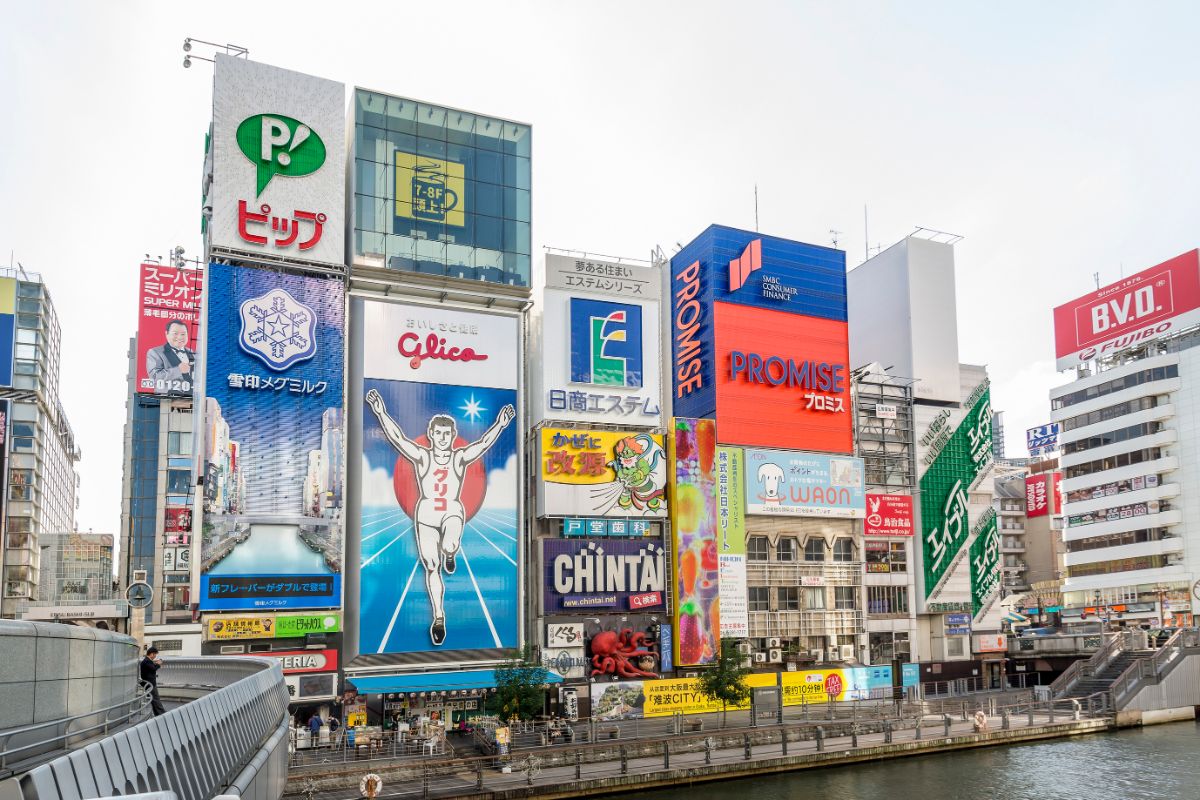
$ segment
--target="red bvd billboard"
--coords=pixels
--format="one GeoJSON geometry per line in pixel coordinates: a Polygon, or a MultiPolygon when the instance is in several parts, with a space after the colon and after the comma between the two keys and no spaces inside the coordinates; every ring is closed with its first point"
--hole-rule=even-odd
{"type": "Polygon", "coordinates": [[[192,395],[195,369],[202,277],[202,271],[149,263],[141,264],[139,286],[139,322],[137,340],[137,393],[187,398],[192,395]]]}
{"type": "Polygon", "coordinates": [[[882,494],[866,493],[867,510],[864,525],[864,536],[910,536],[914,535],[913,506],[913,499],[911,495],[895,494],[882,494]]]}
{"type": "Polygon", "coordinates": [[[1113,353],[1144,341],[1166,335],[1200,323],[1200,250],[1193,250],[1053,309],[1054,319],[1057,369],[1064,370],[1113,353]]]}
{"type": "Polygon", "coordinates": [[[713,302],[717,437],[722,444],[843,454],[853,452],[847,322],[730,303],[713,302]]]}

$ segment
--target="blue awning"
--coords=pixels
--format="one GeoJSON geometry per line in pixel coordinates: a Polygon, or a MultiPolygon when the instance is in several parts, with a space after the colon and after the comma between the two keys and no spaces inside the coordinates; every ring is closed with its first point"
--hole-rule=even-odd
{"type": "MultiPolygon", "coordinates": [[[[427,691],[446,691],[491,688],[496,686],[495,670],[478,670],[416,673],[381,676],[348,677],[349,681],[363,694],[404,693],[427,691]]],[[[545,684],[562,683],[562,678],[558,674],[547,671],[545,684]]]]}

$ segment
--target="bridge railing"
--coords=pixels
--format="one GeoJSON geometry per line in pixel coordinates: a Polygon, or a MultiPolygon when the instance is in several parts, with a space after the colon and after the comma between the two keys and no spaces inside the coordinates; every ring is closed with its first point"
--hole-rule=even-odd
{"type": "Polygon", "coordinates": [[[1118,709],[1124,708],[1142,686],[1157,679],[1171,669],[1176,661],[1184,657],[1184,648],[1192,648],[1200,646],[1200,629],[1179,629],[1160,647],[1153,657],[1136,660],[1115,680],[1110,689],[1114,705],[1118,709]]]}
{"type": "Polygon", "coordinates": [[[1075,686],[1082,679],[1091,677],[1102,671],[1106,666],[1124,650],[1132,648],[1132,631],[1124,631],[1106,635],[1106,641],[1091,657],[1074,662],[1050,686],[1052,696],[1056,697],[1065,693],[1075,686]]]}
{"type": "Polygon", "coordinates": [[[287,776],[288,693],[279,661],[273,659],[212,657],[166,660],[158,674],[160,693],[168,698],[175,692],[192,692],[195,699],[37,767],[19,777],[0,783],[0,798],[20,800],[77,800],[171,791],[181,800],[208,800],[220,794],[272,799],[281,796],[287,776]]]}

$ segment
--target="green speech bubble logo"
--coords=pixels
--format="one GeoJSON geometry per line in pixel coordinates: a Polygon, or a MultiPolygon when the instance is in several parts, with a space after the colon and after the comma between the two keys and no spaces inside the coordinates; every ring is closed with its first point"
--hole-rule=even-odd
{"type": "Polygon", "coordinates": [[[319,136],[312,131],[310,127],[295,119],[283,115],[261,114],[246,118],[238,127],[236,135],[240,150],[257,168],[257,197],[276,174],[288,177],[296,177],[311,174],[322,166],[326,157],[326,148],[319,136]]]}

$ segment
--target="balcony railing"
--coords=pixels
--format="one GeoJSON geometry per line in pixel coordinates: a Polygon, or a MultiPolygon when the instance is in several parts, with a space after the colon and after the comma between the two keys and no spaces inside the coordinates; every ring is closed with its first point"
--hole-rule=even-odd
{"type": "Polygon", "coordinates": [[[824,611],[764,611],[750,612],[750,638],[849,635],[861,634],[864,629],[863,611],[858,610],[828,610],[824,611]]]}
{"type": "Polygon", "coordinates": [[[747,563],[747,580],[750,585],[763,586],[857,586],[862,584],[862,576],[864,572],[864,561],[832,562],[752,562],[747,563]]]}

